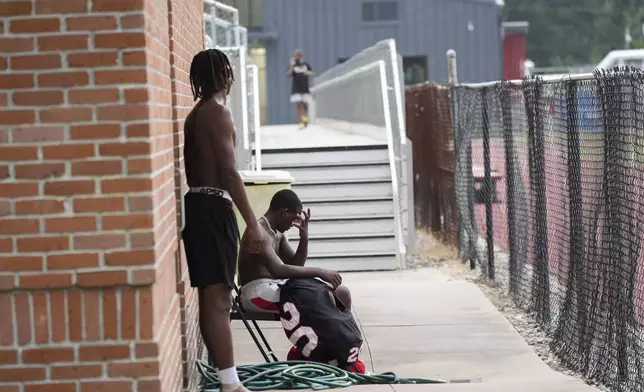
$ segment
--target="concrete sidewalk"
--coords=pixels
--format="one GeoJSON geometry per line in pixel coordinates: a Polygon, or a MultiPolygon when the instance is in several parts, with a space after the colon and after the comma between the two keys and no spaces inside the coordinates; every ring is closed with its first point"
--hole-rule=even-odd
{"type": "MultiPolygon", "coordinates": [[[[478,288],[472,283],[452,279],[433,269],[422,269],[413,271],[343,274],[344,282],[352,290],[354,310],[363,331],[365,342],[361,356],[370,371],[378,373],[392,371],[403,377],[442,378],[453,383],[438,385],[352,386],[351,391],[419,391],[432,390],[467,391],[576,392],[597,390],[581,381],[554,371],[543,362],[478,288]]],[[[233,322],[237,364],[262,363],[262,358],[241,322],[233,322]]],[[[260,324],[280,359],[284,359],[290,346],[279,323],[264,323],[260,324]]]]}

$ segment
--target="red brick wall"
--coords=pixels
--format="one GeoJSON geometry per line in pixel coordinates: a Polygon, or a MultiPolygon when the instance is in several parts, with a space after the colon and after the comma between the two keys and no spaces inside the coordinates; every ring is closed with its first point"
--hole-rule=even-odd
{"type": "Polygon", "coordinates": [[[178,251],[175,166],[181,163],[181,124],[191,101],[186,75],[192,55],[203,47],[201,0],[18,0],[0,3],[0,316],[0,392],[70,391],[83,392],[114,390],[121,392],[177,391],[198,381],[193,364],[197,352],[194,291],[187,288],[185,270],[178,251]]]}
{"type": "MultiPolygon", "coordinates": [[[[183,158],[183,121],[193,106],[194,102],[189,79],[189,72],[191,59],[197,52],[203,49],[204,39],[203,23],[194,21],[202,21],[203,0],[184,0],[170,2],[170,32],[171,66],[170,77],[172,85],[174,152],[175,166],[184,169],[183,158]]],[[[203,356],[202,350],[203,346],[198,323],[198,303],[197,292],[190,287],[183,248],[179,247],[177,254],[177,273],[178,277],[177,292],[179,294],[181,329],[182,364],[185,377],[183,387],[190,391],[196,390],[199,380],[195,362],[198,356],[203,356]]],[[[179,177],[175,183],[179,184],[179,177]]]]}

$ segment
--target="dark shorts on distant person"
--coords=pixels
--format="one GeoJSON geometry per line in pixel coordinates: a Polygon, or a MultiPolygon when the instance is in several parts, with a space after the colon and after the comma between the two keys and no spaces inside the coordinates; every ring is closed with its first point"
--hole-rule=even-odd
{"type": "Polygon", "coordinates": [[[233,288],[236,271],[239,240],[239,230],[231,199],[227,192],[216,188],[202,187],[204,188],[192,188],[185,196],[185,227],[182,233],[182,237],[185,249],[191,286],[201,288],[216,284],[225,284],[233,288]]]}

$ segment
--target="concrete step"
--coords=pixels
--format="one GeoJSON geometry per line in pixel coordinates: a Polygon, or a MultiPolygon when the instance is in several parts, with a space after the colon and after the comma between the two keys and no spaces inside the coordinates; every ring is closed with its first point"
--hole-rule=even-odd
{"type": "MultiPolygon", "coordinates": [[[[315,217],[312,211],[312,216],[309,225],[309,234],[319,236],[332,236],[361,235],[394,235],[394,215],[377,217],[361,216],[355,216],[343,218],[337,218],[315,217]]],[[[298,238],[299,234],[298,228],[293,227],[287,233],[290,238],[298,238]]]]}
{"type": "Polygon", "coordinates": [[[322,199],[312,198],[306,201],[304,207],[311,209],[312,219],[322,217],[325,219],[344,218],[348,219],[352,218],[393,216],[394,211],[392,198],[359,198],[349,197],[338,201],[333,201],[322,199]]]}
{"type": "Polygon", "coordinates": [[[353,254],[334,255],[318,256],[312,255],[307,260],[306,266],[325,268],[341,272],[352,272],[369,270],[370,271],[376,271],[395,270],[397,267],[397,262],[395,254],[391,253],[382,253],[378,254],[371,254],[361,255],[353,254]]]}
{"type": "MultiPolygon", "coordinates": [[[[290,188],[298,194],[305,207],[311,209],[312,217],[309,230],[309,254],[307,265],[326,267],[341,271],[390,270],[397,268],[394,210],[388,149],[386,145],[371,146],[350,146],[319,148],[268,149],[262,151],[262,167],[266,170],[285,170],[295,179],[290,188]]],[[[287,232],[292,248],[297,249],[300,237],[296,228],[287,232]]]]}
{"type": "Polygon", "coordinates": [[[361,198],[393,198],[393,192],[391,182],[385,181],[375,181],[371,182],[365,181],[345,181],[347,182],[324,183],[292,184],[293,191],[296,192],[304,203],[310,200],[319,200],[336,201],[361,198]]]}
{"type": "Polygon", "coordinates": [[[386,144],[385,146],[347,147],[341,147],[321,149],[298,149],[262,150],[262,167],[267,170],[277,168],[285,169],[292,168],[334,166],[341,165],[389,164],[389,157],[386,144]]]}
{"type": "Polygon", "coordinates": [[[382,164],[354,165],[323,166],[317,167],[275,168],[275,170],[284,170],[289,172],[294,179],[296,184],[317,183],[344,181],[368,180],[372,181],[376,180],[381,181],[391,181],[391,174],[390,167],[388,163],[382,164]]]}
{"type": "MultiPolygon", "coordinates": [[[[331,255],[336,256],[352,254],[356,255],[369,254],[383,254],[396,252],[396,243],[394,235],[390,235],[358,234],[360,235],[330,236],[322,236],[310,235],[309,241],[308,252],[310,256],[320,256],[331,255]]],[[[299,239],[297,236],[289,237],[289,242],[292,248],[296,249],[299,243],[299,239]]]]}

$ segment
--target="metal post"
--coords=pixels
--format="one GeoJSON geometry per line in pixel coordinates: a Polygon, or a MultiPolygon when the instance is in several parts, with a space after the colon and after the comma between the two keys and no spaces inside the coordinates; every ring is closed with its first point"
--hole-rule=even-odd
{"type": "Polygon", "coordinates": [[[449,84],[454,85],[458,84],[457,70],[456,57],[456,52],[452,49],[451,49],[447,51],[448,69],[448,82],[449,84]]]}
{"type": "Polygon", "coordinates": [[[487,89],[481,89],[481,98],[483,102],[482,114],[483,120],[483,137],[484,159],[484,183],[483,187],[485,196],[486,237],[488,272],[488,276],[490,280],[495,280],[494,239],[493,216],[493,209],[492,202],[495,195],[492,195],[491,164],[490,139],[488,111],[487,104],[487,89]]]}
{"type": "MultiPolygon", "coordinates": [[[[454,188],[458,199],[459,187],[459,175],[463,175],[466,166],[468,165],[469,159],[463,159],[463,156],[468,157],[469,152],[466,144],[460,143],[462,137],[458,122],[458,101],[456,93],[456,86],[458,82],[456,56],[456,52],[450,48],[447,52],[448,78],[448,82],[450,86],[450,95],[452,106],[452,131],[454,146],[454,155],[455,159],[454,166],[454,188]]],[[[475,240],[468,232],[472,214],[469,207],[471,206],[470,196],[470,190],[468,189],[467,195],[467,200],[462,203],[458,203],[461,207],[459,211],[459,255],[463,262],[469,259],[471,269],[475,269],[476,265],[475,258],[475,250],[473,246],[475,240]],[[467,211],[462,210],[463,205],[468,205],[467,211]],[[465,214],[468,218],[463,218],[465,214]]],[[[468,170],[471,170],[471,164],[468,170]]]]}
{"type": "MultiPolygon", "coordinates": [[[[561,317],[570,321],[566,324],[560,323],[554,333],[555,341],[566,341],[569,329],[582,330],[588,323],[589,312],[591,308],[590,301],[593,297],[592,292],[594,288],[592,279],[585,280],[583,275],[588,267],[591,271],[594,266],[586,264],[585,244],[587,235],[584,230],[582,213],[571,213],[568,231],[570,240],[568,259],[569,276],[566,283],[566,296],[562,306],[561,317]]],[[[577,91],[578,83],[574,81],[566,82],[565,99],[566,103],[567,119],[567,151],[568,201],[570,211],[583,211],[581,164],[581,146],[580,128],[577,120],[579,116],[578,97],[577,91]]],[[[591,343],[589,337],[593,334],[581,333],[575,337],[574,344],[578,345],[582,357],[581,368],[586,369],[590,366],[591,357],[590,349],[591,343]]],[[[589,230],[590,235],[597,231],[589,230]]]]}
{"type": "Polygon", "coordinates": [[[500,99],[502,110],[502,119],[505,155],[506,167],[506,189],[507,209],[509,260],[509,275],[510,285],[509,290],[511,295],[516,298],[519,294],[519,263],[523,262],[520,257],[524,256],[523,247],[519,238],[519,232],[520,228],[517,221],[517,187],[522,185],[521,179],[516,180],[515,174],[517,171],[515,163],[515,150],[511,104],[511,96],[507,85],[502,85],[500,93],[500,99]]]}
{"type": "Polygon", "coordinates": [[[260,171],[262,170],[261,147],[261,124],[260,112],[259,89],[259,73],[258,66],[254,64],[249,65],[253,75],[253,84],[252,88],[253,94],[253,116],[255,148],[255,170],[260,171]]]}
{"type": "MultiPolygon", "coordinates": [[[[452,133],[454,148],[454,155],[455,159],[454,166],[454,186],[455,192],[458,196],[458,184],[457,175],[460,165],[458,137],[456,109],[457,103],[455,93],[455,86],[457,82],[456,65],[456,54],[454,50],[451,49],[446,52],[447,60],[448,81],[449,89],[449,96],[452,106],[451,120],[452,124],[452,133]]],[[[458,242],[459,256],[464,263],[463,251],[462,247],[465,243],[465,239],[466,237],[464,233],[465,228],[461,224],[460,214],[459,212],[458,227],[458,242]]]]}
{"type": "MultiPolygon", "coordinates": [[[[534,198],[534,209],[533,220],[536,233],[533,238],[533,244],[535,256],[532,280],[539,287],[550,287],[549,278],[549,271],[548,232],[546,182],[545,174],[547,170],[545,166],[545,155],[543,117],[539,112],[539,103],[542,102],[541,96],[542,92],[542,82],[537,79],[525,83],[523,89],[528,130],[528,143],[530,182],[531,192],[534,198]]],[[[543,324],[550,323],[550,290],[540,290],[533,294],[537,321],[543,324]]]]}
{"type": "Polygon", "coordinates": [[[406,178],[405,185],[407,197],[406,204],[408,232],[407,241],[407,253],[409,254],[415,251],[416,239],[416,223],[415,214],[414,191],[414,187],[413,148],[411,140],[407,140],[406,145],[402,147],[406,157],[406,167],[403,167],[403,171],[406,171],[406,178]]]}

